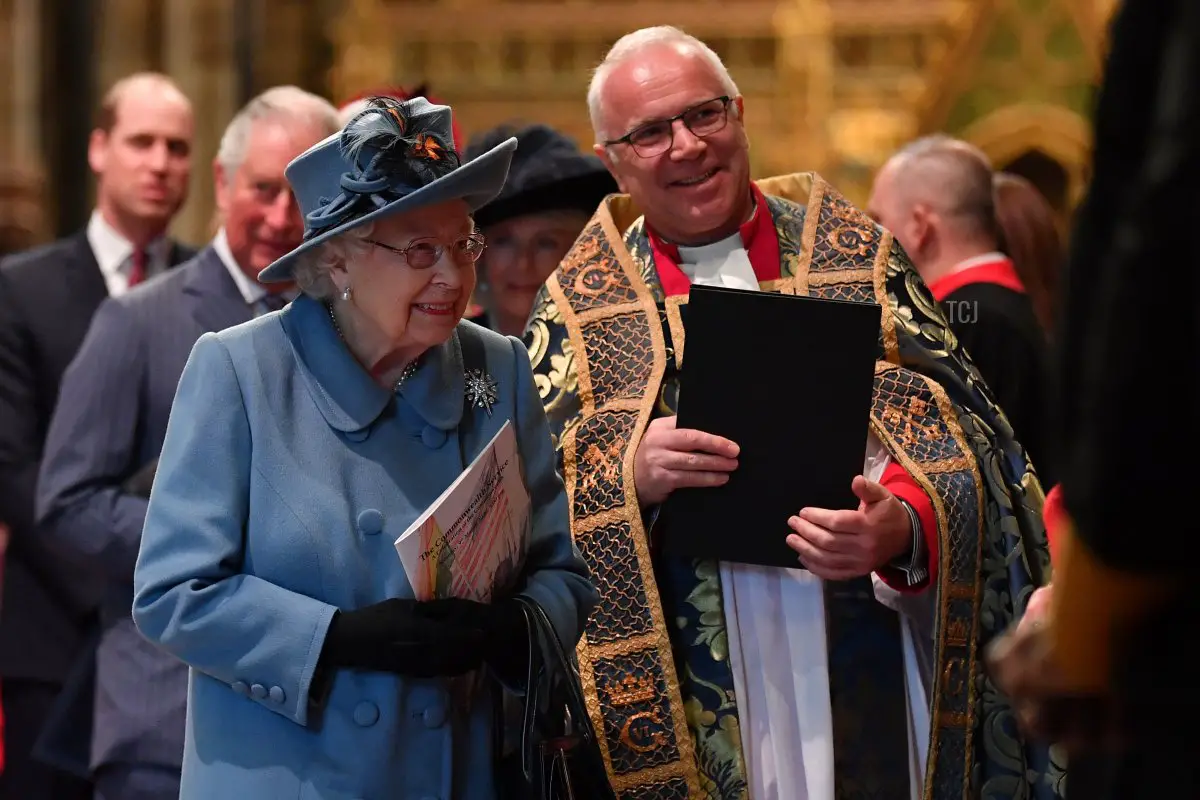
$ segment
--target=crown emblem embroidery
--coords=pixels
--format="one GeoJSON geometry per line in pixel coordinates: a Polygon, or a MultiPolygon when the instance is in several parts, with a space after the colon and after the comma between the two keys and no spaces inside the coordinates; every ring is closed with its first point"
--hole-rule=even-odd
{"type": "Polygon", "coordinates": [[[658,694],[653,680],[649,678],[627,674],[618,681],[608,692],[613,706],[620,707],[638,704],[653,701],[658,694]]]}

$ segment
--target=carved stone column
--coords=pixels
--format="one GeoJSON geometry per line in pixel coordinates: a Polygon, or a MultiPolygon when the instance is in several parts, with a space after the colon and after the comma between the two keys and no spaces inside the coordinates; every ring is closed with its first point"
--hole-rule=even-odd
{"type": "MultiPolygon", "coordinates": [[[[278,85],[290,84],[303,85],[308,63],[308,57],[313,45],[308,39],[309,15],[320,13],[315,3],[292,0],[263,0],[251,4],[258,6],[257,15],[258,40],[255,54],[254,73],[256,93],[278,85]]],[[[323,94],[326,87],[322,86],[314,91],[323,94]]]]}
{"type": "Polygon", "coordinates": [[[174,78],[193,103],[196,119],[196,129],[193,153],[193,176],[188,201],[173,226],[173,233],[180,238],[198,245],[206,242],[214,233],[215,211],[212,163],[218,150],[221,137],[236,110],[238,87],[233,48],[233,22],[236,0],[165,0],[162,31],[164,70],[174,78]]]}
{"type": "Polygon", "coordinates": [[[391,25],[386,4],[380,0],[351,0],[333,25],[334,64],[329,81],[331,95],[336,101],[355,94],[368,87],[395,81],[395,49],[399,46],[396,41],[397,31],[391,25]]]}
{"type": "Polygon", "coordinates": [[[827,176],[832,166],[827,125],[833,111],[833,19],[827,0],[791,0],[781,5],[775,16],[774,23],[778,44],[776,53],[777,83],[775,117],[779,132],[779,145],[769,155],[770,164],[762,165],[766,172],[817,171],[827,176]]]}
{"type": "Polygon", "coordinates": [[[95,85],[98,99],[116,81],[132,73],[144,70],[160,70],[164,66],[158,62],[159,48],[159,3],[148,0],[106,0],[100,6],[96,43],[95,85]]]}
{"type": "MultiPolygon", "coordinates": [[[[0,0],[0,75],[18,76],[16,45],[18,33],[16,28],[17,12],[15,0],[0,0]]],[[[16,116],[14,92],[10,81],[0,81],[0,113],[5,121],[0,127],[0,165],[11,163],[15,155],[15,141],[19,123],[16,116]]]]}
{"type": "Polygon", "coordinates": [[[39,0],[0,0],[0,74],[9,76],[7,80],[0,80],[0,114],[4,115],[0,127],[0,251],[25,247],[49,238],[49,209],[45,207],[43,159],[45,155],[40,140],[39,94],[42,71],[40,46],[41,5],[39,0]]]}
{"type": "Polygon", "coordinates": [[[38,100],[39,82],[42,71],[40,46],[40,3],[36,0],[0,0],[0,75],[9,76],[0,82],[0,111],[4,116],[0,128],[0,164],[27,163],[27,159],[41,156],[38,140],[38,100]]]}
{"type": "Polygon", "coordinates": [[[17,163],[29,165],[40,164],[43,157],[38,109],[39,105],[39,81],[42,54],[39,48],[42,6],[40,0],[6,0],[12,9],[8,27],[12,45],[6,52],[10,53],[11,79],[5,83],[4,91],[9,92],[10,102],[5,105],[12,121],[12,151],[17,163]]]}

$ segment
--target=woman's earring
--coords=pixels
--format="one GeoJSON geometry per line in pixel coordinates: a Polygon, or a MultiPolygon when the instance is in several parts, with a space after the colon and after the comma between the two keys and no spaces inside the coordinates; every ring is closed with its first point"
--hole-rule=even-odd
{"type": "Polygon", "coordinates": [[[344,301],[348,301],[351,299],[352,291],[351,287],[348,283],[341,293],[341,299],[344,301]]]}

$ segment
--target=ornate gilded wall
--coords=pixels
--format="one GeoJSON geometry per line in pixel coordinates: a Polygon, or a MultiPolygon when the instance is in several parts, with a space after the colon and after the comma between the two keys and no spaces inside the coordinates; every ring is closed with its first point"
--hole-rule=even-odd
{"type": "Polygon", "coordinates": [[[339,93],[383,79],[432,80],[471,131],[512,118],[540,119],[565,128],[585,144],[591,141],[583,96],[590,71],[614,38],[639,26],[674,22],[707,41],[721,54],[747,100],[747,119],[757,174],[814,168],[827,175],[852,196],[863,200],[874,171],[897,146],[920,133],[942,130],[976,141],[1001,167],[1011,166],[1035,179],[1065,210],[1083,190],[1088,150],[1087,104],[1099,74],[1104,27],[1112,0],[644,0],[635,4],[618,0],[361,0],[351,3],[335,35],[332,84],[339,93]]]}
{"type": "MultiPolygon", "coordinates": [[[[1010,166],[1034,178],[1062,209],[1072,206],[1085,184],[1089,142],[1087,106],[1100,69],[1104,28],[1114,0],[532,0],[256,0],[103,0],[94,81],[101,88],[123,73],[149,66],[175,75],[198,106],[197,181],[176,233],[198,241],[208,234],[212,203],[209,167],[219,136],[248,86],[238,70],[234,28],[247,22],[254,36],[252,89],[289,81],[340,99],[372,84],[431,82],[437,94],[453,104],[467,134],[510,119],[540,120],[566,129],[583,144],[591,143],[584,97],[590,70],[619,35],[647,24],[674,23],[706,40],[722,55],[745,97],[756,174],[815,169],[836,182],[850,197],[863,200],[875,168],[901,143],[921,133],[944,130],[977,142],[1001,167],[1010,166]]],[[[37,30],[39,0],[0,0],[0,51],[18,80],[0,82],[0,110],[9,124],[0,130],[0,164],[36,165],[38,132],[28,120],[38,57],[26,33],[37,30]]]]}

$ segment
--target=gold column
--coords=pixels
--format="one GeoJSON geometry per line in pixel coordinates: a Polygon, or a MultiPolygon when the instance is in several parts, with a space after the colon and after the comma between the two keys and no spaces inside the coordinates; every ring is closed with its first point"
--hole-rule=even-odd
{"type": "Polygon", "coordinates": [[[48,210],[45,206],[43,165],[44,155],[40,133],[39,100],[40,83],[43,72],[41,61],[41,8],[39,0],[0,0],[0,75],[9,76],[0,82],[0,111],[5,121],[0,124],[0,225],[25,232],[27,236],[14,237],[8,246],[21,246],[44,240],[49,236],[48,210]]]}
{"type": "Polygon", "coordinates": [[[233,46],[233,20],[235,0],[164,0],[163,48],[166,72],[174,78],[193,103],[196,121],[192,181],[188,200],[172,227],[174,236],[197,245],[205,243],[213,235],[215,210],[212,164],[225,128],[236,112],[237,80],[233,46]]]}
{"type": "Polygon", "coordinates": [[[11,99],[7,105],[12,121],[12,152],[18,164],[40,164],[44,155],[41,148],[41,134],[39,124],[39,79],[42,73],[41,62],[41,0],[7,0],[13,11],[8,17],[11,40],[11,81],[3,81],[11,99]]]}
{"type": "Polygon", "coordinates": [[[157,69],[161,66],[154,63],[154,39],[159,33],[151,29],[153,17],[150,0],[106,0],[98,6],[99,18],[96,45],[95,87],[98,99],[116,81],[132,73],[149,69],[157,69]]]}
{"type": "MultiPolygon", "coordinates": [[[[259,18],[259,28],[256,46],[254,70],[256,85],[261,91],[273,86],[302,83],[306,65],[306,56],[312,44],[307,39],[307,26],[309,15],[320,13],[315,5],[285,0],[264,0],[259,18]]],[[[316,91],[323,94],[324,86],[316,91]]],[[[331,98],[334,103],[338,98],[331,98]]]]}
{"type": "Polygon", "coordinates": [[[379,0],[351,0],[333,26],[334,64],[329,80],[331,96],[338,99],[350,96],[368,87],[395,81],[395,48],[399,47],[384,3],[379,0]]]}
{"type": "MultiPolygon", "coordinates": [[[[18,38],[16,0],[0,0],[0,75],[7,75],[15,78],[18,74],[18,54],[16,50],[16,42],[18,38]]],[[[19,121],[16,112],[14,87],[11,80],[0,80],[0,114],[3,114],[7,124],[0,124],[0,165],[12,164],[15,158],[15,143],[19,121]]]]}
{"type": "Polygon", "coordinates": [[[776,58],[777,75],[776,124],[787,134],[779,138],[779,144],[768,156],[772,163],[765,166],[769,172],[805,170],[827,173],[832,168],[827,123],[833,112],[834,58],[832,40],[833,30],[832,13],[826,0],[791,0],[781,4],[773,18],[778,44],[776,58]]]}

